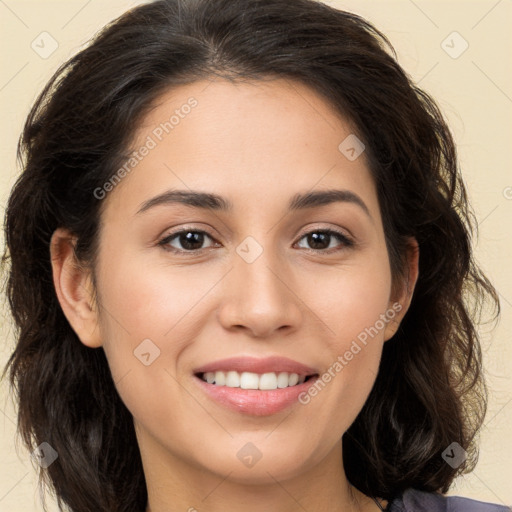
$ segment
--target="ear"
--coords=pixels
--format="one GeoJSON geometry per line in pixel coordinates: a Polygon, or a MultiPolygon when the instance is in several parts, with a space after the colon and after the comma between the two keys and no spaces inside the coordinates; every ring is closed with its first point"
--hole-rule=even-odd
{"type": "Polygon", "coordinates": [[[75,254],[76,238],[67,229],[59,228],[53,233],[50,243],[50,251],[54,285],[59,302],[63,311],[71,326],[84,345],[92,348],[96,348],[102,345],[98,322],[97,305],[94,296],[94,288],[90,272],[81,266],[77,260],[75,254]]]}
{"type": "Polygon", "coordinates": [[[393,311],[395,314],[386,325],[384,333],[384,341],[390,339],[397,331],[402,320],[410,306],[415,286],[418,278],[419,266],[419,246],[415,238],[410,238],[408,244],[406,252],[407,264],[406,275],[398,289],[392,296],[388,306],[388,311],[393,311]]]}

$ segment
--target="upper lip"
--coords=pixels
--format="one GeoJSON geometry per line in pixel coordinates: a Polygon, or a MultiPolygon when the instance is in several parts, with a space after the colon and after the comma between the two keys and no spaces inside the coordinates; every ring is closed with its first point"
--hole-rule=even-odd
{"type": "Polygon", "coordinates": [[[236,371],[240,373],[245,372],[259,373],[260,374],[273,372],[280,373],[278,372],[296,373],[300,376],[308,376],[318,374],[317,370],[306,365],[285,357],[276,356],[261,358],[239,356],[215,361],[204,365],[193,370],[196,374],[209,372],[222,371],[236,371]]]}

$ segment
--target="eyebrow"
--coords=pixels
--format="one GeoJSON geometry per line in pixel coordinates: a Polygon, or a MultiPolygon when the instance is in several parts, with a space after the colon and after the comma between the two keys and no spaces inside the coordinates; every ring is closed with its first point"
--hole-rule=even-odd
{"type": "MultiPolygon", "coordinates": [[[[193,207],[218,211],[228,212],[233,210],[233,202],[216,194],[189,190],[170,190],[143,202],[137,213],[137,215],[157,206],[173,204],[177,203],[193,207]]],[[[338,202],[353,204],[359,206],[370,218],[372,218],[368,208],[362,199],[356,194],[348,190],[321,190],[301,194],[297,194],[292,197],[288,205],[288,210],[293,211],[318,207],[338,202]]]]}

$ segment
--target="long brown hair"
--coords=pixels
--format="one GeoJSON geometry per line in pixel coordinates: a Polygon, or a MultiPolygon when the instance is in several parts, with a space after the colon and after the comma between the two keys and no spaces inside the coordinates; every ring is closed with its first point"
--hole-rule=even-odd
{"type": "Polygon", "coordinates": [[[61,310],[52,281],[49,242],[56,227],[67,227],[77,238],[76,256],[94,269],[102,202],[94,194],[120,167],[138,122],[160,94],[173,86],[215,75],[232,80],[259,79],[279,76],[306,83],[330,103],[335,111],[352,122],[364,144],[377,189],[394,282],[403,274],[407,237],[415,237],[420,247],[419,276],[412,302],[398,332],[385,344],[377,380],[363,408],[343,438],[344,465],[348,480],[365,494],[391,499],[408,487],[446,492],[456,475],[473,470],[478,455],[474,440],[486,413],[487,391],[481,372],[481,351],[476,328],[484,301],[489,300],[500,315],[496,291],[472,258],[471,237],[476,225],[468,203],[452,136],[433,98],[414,85],[399,65],[387,38],[364,19],[313,0],[161,0],[136,7],[105,27],[87,47],[59,68],[30,110],[17,150],[23,170],[10,195],[5,216],[6,250],[3,257],[8,300],[16,326],[16,346],[6,367],[19,404],[18,428],[29,449],[47,441],[60,455],[42,474],[55,490],[60,505],[76,512],[143,511],[148,497],[131,415],[117,393],[103,350],[84,347],[61,310]],[[441,458],[442,451],[455,441],[469,453],[465,463],[454,469],[441,458]]]}

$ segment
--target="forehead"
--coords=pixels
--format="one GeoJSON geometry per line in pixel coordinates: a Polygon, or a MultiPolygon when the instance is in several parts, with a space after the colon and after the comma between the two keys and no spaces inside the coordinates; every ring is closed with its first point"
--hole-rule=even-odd
{"type": "Polygon", "coordinates": [[[161,193],[163,187],[221,192],[232,197],[234,202],[240,194],[270,198],[288,191],[312,189],[316,186],[325,187],[339,186],[340,182],[348,187],[366,191],[371,195],[374,191],[364,153],[355,160],[349,160],[343,152],[343,141],[354,136],[352,124],[345,119],[324,99],[313,90],[300,82],[280,78],[270,81],[232,82],[224,80],[203,80],[175,87],[160,96],[135,131],[131,149],[139,155],[131,168],[127,165],[125,176],[110,194],[109,201],[133,211],[140,202],[153,194],[161,193]]]}

